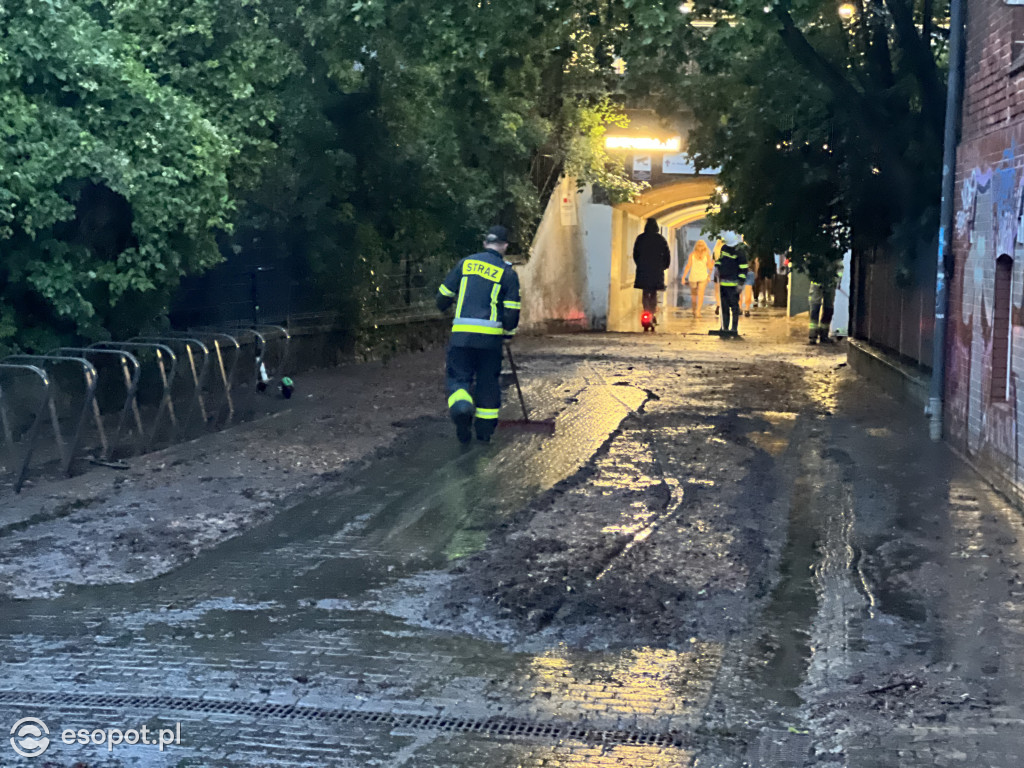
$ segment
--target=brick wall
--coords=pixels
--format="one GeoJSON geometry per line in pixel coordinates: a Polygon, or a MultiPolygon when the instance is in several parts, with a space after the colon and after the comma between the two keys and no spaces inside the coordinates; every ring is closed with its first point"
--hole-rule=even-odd
{"type": "Polygon", "coordinates": [[[1020,98],[1020,83],[1014,78],[1008,77],[1011,63],[1014,22],[1024,9],[1008,5],[1002,0],[970,0],[968,7],[967,55],[965,70],[964,115],[964,140],[968,141],[1005,125],[1010,118],[1020,113],[1022,102],[1020,98]]]}
{"type": "Polygon", "coordinates": [[[1012,61],[1017,52],[1014,40],[1024,38],[1024,6],[1010,5],[1003,0],[969,0],[962,137],[957,156],[956,220],[953,244],[954,272],[951,283],[948,320],[947,433],[951,441],[1011,495],[1024,500],[1024,352],[1024,109],[1024,71],[1012,61]],[[1009,292],[1010,325],[996,323],[996,298],[1009,292]],[[997,261],[1001,256],[1013,259],[1010,268],[1001,270],[997,288],[997,261]],[[995,338],[1001,324],[1005,336],[995,338]]]}

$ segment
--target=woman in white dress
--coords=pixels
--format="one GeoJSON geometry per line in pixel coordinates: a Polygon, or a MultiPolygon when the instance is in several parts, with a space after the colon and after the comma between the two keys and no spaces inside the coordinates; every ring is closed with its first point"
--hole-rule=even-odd
{"type": "Polygon", "coordinates": [[[694,318],[700,318],[706,289],[714,264],[712,254],[706,242],[700,238],[689,255],[682,277],[682,283],[689,283],[692,303],[692,313],[694,318]]]}

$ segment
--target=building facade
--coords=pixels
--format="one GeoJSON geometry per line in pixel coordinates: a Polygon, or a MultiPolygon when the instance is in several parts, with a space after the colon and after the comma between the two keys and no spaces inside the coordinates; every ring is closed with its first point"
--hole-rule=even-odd
{"type": "Polygon", "coordinates": [[[947,329],[946,430],[948,440],[1012,497],[1024,500],[1024,54],[1024,0],[970,0],[968,7],[962,134],[957,156],[953,259],[947,329]]]}

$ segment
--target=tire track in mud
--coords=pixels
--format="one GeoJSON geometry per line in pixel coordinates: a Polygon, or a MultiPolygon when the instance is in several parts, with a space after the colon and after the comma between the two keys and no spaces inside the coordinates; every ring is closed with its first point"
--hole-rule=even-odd
{"type": "MultiPolygon", "coordinates": [[[[458,565],[457,582],[440,614],[453,627],[463,606],[473,602],[476,620],[489,613],[498,621],[517,623],[524,639],[541,630],[570,642],[688,644],[693,636],[724,638],[744,625],[750,602],[766,594],[770,577],[772,520],[743,508],[742,478],[755,478],[753,492],[760,502],[776,495],[769,466],[776,459],[746,435],[775,428],[753,408],[721,408],[723,380],[740,393],[733,400],[750,400],[764,374],[726,364],[658,359],[658,368],[647,370],[643,359],[614,357],[582,361],[581,372],[594,386],[608,387],[611,392],[640,391],[646,395],[586,467],[518,514],[492,540],[487,552],[458,565]]],[[[803,372],[797,366],[774,362],[784,368],[802,380],[803,372]]]]}
{"type": "MultiPolygon", "coordinates": [[[[654,458],[655,467],[661,479],[661,487],[666,497],[663,508],[654,514],[653,518],[639,530],[610,549],[605,558],[600,571],[594,579],[595,583],[606,577],[616,563],[631,552],[634,548],[646,542],[656,531],[662,523],[676,514],[683,499],[683,492],[677,480],[668,474],[664,460],[657,455],[656,442],[650,426],[646,424],[644,419],[647,406],[650,402],[660,400],[660,396],[650,389],[642,389],[646,396],[640,406],[633,410],[630,417],[638,420],[645,435],[645,446],[654,458]]],[[[603,386],[608,386],[607,379],[592,365],[587,362],[587,367],[603,386]]],[[[613,439],[621,435],[624,431],[621,427],[608,443],[609,447],[613,439]]],[[[616,397],[625,407],[631,407],[621,399],[616,397]]]]}

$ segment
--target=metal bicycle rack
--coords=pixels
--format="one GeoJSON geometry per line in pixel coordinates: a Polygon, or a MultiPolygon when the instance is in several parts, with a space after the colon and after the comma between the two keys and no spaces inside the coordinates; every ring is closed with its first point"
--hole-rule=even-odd
{"type": "Polygon", "coordinates": [[[76,354],[87,359],[92,355],[113,356],[117,358],[124,382],[126,397],[120,410],[112,442],[108,440],[98,399],[94,396],[92,406],[94,420],[101,445],[100,460],[109,461],[121,443],[122,436],[129,418],[133,418],[137,436],[142,436],[144,431],[136,397],[141,374],[141,364],[135,356],[126,350],[85,347],[62,347],[47,353],[54,355],[76,354]]]}
{"type": "Polygon", "coordinates": [[[265,338],[257,331],[251,328],[230,326],[223,327],[204,326],[190,329],[190,333],[202,339],[212,336],[233,339],[237,344],[234,361],[227,373],[227,380],[230,384],[231,403],[233,407],[232,417],[238,417],[240,408],[244,411],[245,407],[239,398],[244,396],[246,402],[256,393],[256,385],[259,379],[259,358],[261,347],[265,342],[265,338]]]}
{"type": "Polygon", "coordinates": [[[163,344],[173,349],[177,348],[182,352],[182,356],[188,363],[188,369],[191,374],[192,393],[190,405],[183,418],[179,420],[178,426],[179,434],[187,435],[195,414],[198,412],[204,428],[208,427],[208,416],[203,393],[210,365],[210,353],[208,347],[200,340],[193,336],[157,335],[149,335],[130,338],[130,342],[146,342],[163,344]],[[196,360],[197,355],[201,355],[201,363],[196,360]]]}
{"type": "Polygon", "coordinates": [[[141,415],[138,411],[137,390],[136,386],[134,409],[139,429],[136,453],[142,453],[151,448],[158,434],[163,416],[167,415],[171,441],[176,439],[179,429],[172,394],[172,387],[177,371],[177,357],[174,351],[166,344],[147,342],[118,342],[109,341],[92,344],[88,350],[117,350],[134,352],[136,360],[140,362],[139,374],[141,379],[141,356],[145,353],[153,353],[162,388],[158,407],[150,428],[148,438],[141,424],[141,415]]]}
{"type": "Polygon", "coordinates": [[[262,382],[287,376],[291,350],[291,334],[284,326],[268,324],[249,324],[241,323],[217,329],[237,337],[252,335],[254,347],[253,369],[251,381],[258,385],[262,382]]]}
{"type": "Polygon", "coordinates": [[[26,478],[29,465],[44,415],[48,410],[48,405],[52,396],[50,380],[45,370],[37,366],[29,364],[9,363],[0,361],[0,426],[11,457],[11,467],[14,477],[13,487],[16,494],[20,491],[26,478]],[[42,383],[42,394],[38,403],[32,424],[22,437],[24,448],[19,459],[17,452],[14,430],[5,402],[5,394],[2,381],[4,371],[23,373],[27,372],[30,376],[39,378],[42,383]]]}
{"type": "MultiPolygon", "coordinates": [[[[47,417],[51,420],[61,471],[70,477],[83,444],[96,462],[106,463],[125,454],[143,454],[165,439],[174,442],[194,436],[194,420],[198,414],[203,429],[227,426],[250,411],[250,399],[270,377],[288,383],[292,335],[281,325],[260,324],[251,326],[194,328],[188,331],[141,335],[127,341],[101,341],[87,346],[61,346],[44,355],[18,354],[0,360],[0,434],[10,455],[9,468],[16,493],[24,486],[32,459],[38,453],[40,432],[47,417]],[[82,405],[78,411],[78,388],[68,388],[70,365],[81,374],[84,387],[82,405]],[[24,389],[26,377],[39,382],[34,389],[24,389]],[[124,388],[123,404],[119,387],[110,388],[116,378],[124,388]],[[95,426],[95,439],[88,425],[90,417],[95,426]],[[102,368],[103,382],[96,368],[102,368]]],[[[46,456],[38,461],[51,461],[53,455],[47,442],[46,456]]]]}
{"type": "Polygon", "coordinates": [[[222,423],[223,427],[230,424],[236,414],[233,394],[236,373],[242,353],[242,345],[235,336],[218,329],[191,329],[186,332],[168,332],[163,335],[170,338],[194,341],[199,341],[212,351],[214,372],[222,391],[222,402],[213,407],[205,398],[203,401],[204,420],[213,427],[222,422],[218,416],[222,409],[227,411],[222,423]]]}
{"type": "MultiPolygon", "coordinates": [[[[272,378],[279,378],[288,375],[288,365],[290,361],[291,334],[284,326],[260,324],[252,326],[252,330],[260,335],[261,345],[259,360],[265,366],[268,373],[272,378]],[[271,351],[275,345],[280,348],[275,361],[271,351]]],[[[259,380],[259,370],[257,370],[257,380],[259,380]]]]}
{"type": "Polygon", "coordinates": [[[85,398],[80,412],[74,423],[74,432],[69,443],[65,440],[60,424],[60,419],[56,402],[52,394],[48,399],[48,407],[64,474],[70,476],[73,469],[72,465],[85,423],[94,399],[98,380],[95,368],[89,361],[82,357],[58,355],[38,355],[20,354],[6,357],[0,362],[33,365],[44,363],[41,367],[49,373],[49,366],[45,363],[54,363],[63,365],[70,364],[81,366],[85,388],[85,398]]]}

